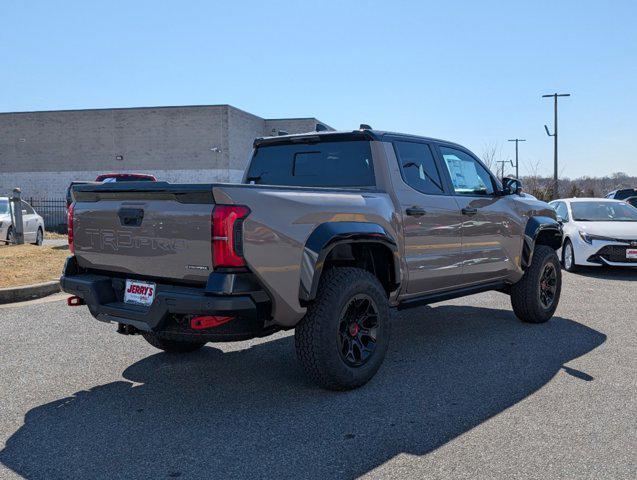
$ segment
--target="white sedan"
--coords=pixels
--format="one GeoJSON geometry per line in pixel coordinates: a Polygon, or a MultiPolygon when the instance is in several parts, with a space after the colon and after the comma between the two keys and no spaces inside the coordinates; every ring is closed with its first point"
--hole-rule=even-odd
{"type": "Polygon", "coordinates": [[[565,270],[570,271],[576,270],[578,266],[628,266],[637,267],[637,208],[618,200],[590,198],[572,198],[553,201],[549,203],[557,212],[558,220],[562,223],[564,234],[562,252],[562,262],[565,270]]]}
{"type": "MultiPolygon", "coordinates": [[[[24,242],[38,245],[42,245],[44,237],[44,221],[42,217],[36,213],[34,209],[27,203],[22,200],[22,213],[24,237],[24,242]]],[[[7,243],[13,243],[15,240],[15,230],[11,218],[9,203],[8,197],[0,197],[0,245],[7,243]]]]}

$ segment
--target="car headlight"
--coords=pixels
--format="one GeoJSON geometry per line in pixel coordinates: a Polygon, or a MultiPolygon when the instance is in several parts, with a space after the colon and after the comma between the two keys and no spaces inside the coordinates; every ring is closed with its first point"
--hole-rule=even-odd
{"type": "Polygon", "coordinates": [[[582,240],[587,243],[592,245],[593,241],[593,240],[608,241],[615,241],[615,239],[613,238],[602,236],[590,234],[587,233],[582,231],[579,231],[579,235],[582,240]]]}

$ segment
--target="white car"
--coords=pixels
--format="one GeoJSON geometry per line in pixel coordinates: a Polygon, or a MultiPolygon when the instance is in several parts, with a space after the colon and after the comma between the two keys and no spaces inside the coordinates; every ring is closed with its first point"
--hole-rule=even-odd
{"type": "MultiPolygon", "coordinates": [[[[44,237],[45,226],[43,218],[35,212],[35,210],[27,203],[22,200],[22,215],[24,230],[24,242],[38,245],[42,245],[44,237]]],[[[4,240],[0,244],[5,244],[4,239],[9,243],[15,242],[15,230],[11,220],[10,207],[10,203],[8,197],[0,197],[0,240],[4,240]]]]}
{"type": "Polygon", "coordinates": [[[593,198],[573,198],[554,200],[550,204],[557,212],[558,220],[562,223],[564,234],[562,251],[561,255],[564,269],[568,271],[574,271],[579,266],[628,266],[637,267],[637,209],[623,201],[617,200],[593,198]]]}

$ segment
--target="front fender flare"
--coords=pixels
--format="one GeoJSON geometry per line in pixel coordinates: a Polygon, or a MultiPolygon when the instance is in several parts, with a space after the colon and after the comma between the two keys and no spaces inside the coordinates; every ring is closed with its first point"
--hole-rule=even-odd
{"type": "Polygon", "coordinates": [[[380,225],[367,222],[327,222],[316,227],[306,241],[303,252],[300,275],[299,299],[304,302],[313,300],[316,296],[325,260],[333,248],[339,244],[363,242],[384,244],[392,251],[395,278],[399,281],[400,277],[400,266],[398,256],[398,248],[396,240],[380,225]]]}
{"type": "Polygon", "coordinates": [[[526,269],[531,264],[533,255],[538,238],[542,234],[547,233],[551,238],[549,245],[556,249],[561,248],[563,234],[562,227],[558,221],[548,216],[532,216],[527,222],[525,229],[522,253],[521,262],[522,269],[526,269]]]}

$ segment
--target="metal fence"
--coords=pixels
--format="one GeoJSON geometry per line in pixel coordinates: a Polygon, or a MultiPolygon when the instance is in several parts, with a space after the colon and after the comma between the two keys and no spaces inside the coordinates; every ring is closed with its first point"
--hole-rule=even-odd
{"type": "Polygon", "coordinates": [[[43,217],[45,225],[46,231],[54,231],[60,233],[67,233],[67,216],[66,199],[62,198],[38,198],[33,197],[29,198],[22,198],[32,206],[39,215],[43,217]]]}

